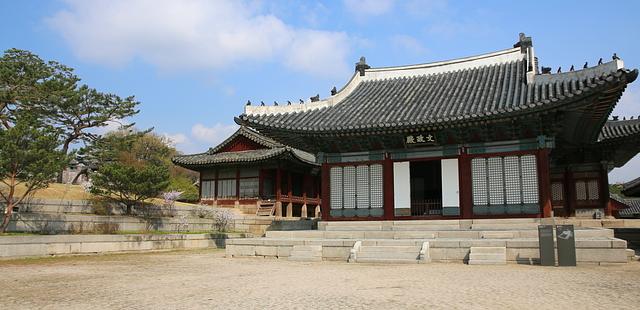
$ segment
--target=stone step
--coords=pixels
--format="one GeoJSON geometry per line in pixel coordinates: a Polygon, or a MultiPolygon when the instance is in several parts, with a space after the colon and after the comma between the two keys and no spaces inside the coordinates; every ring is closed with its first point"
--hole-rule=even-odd
{"type": "Polygon", "coordinates": [[[358,263],[365,263],[386,264],[415,264],[420,263],[420,261],[416,259],[401,259],[381,258],[360,258],[356,259],[357,264],[358,263]]]}
{"type": "Polygon", "coordinates": [[[362,246],[357,254],[357,261],[360,259],[373,259],[396,260],[417,260],[419,256],[420,251],[420,247],[416,246],[362,246]]]}
{"type": "Polygon", "coordinates": [[[415,246],[407,245],[387,245],[367,246],[363,245],[360,251],[363,252],[392,252],[396,253],[405,252],[416,252],[420,250],[420,247],[413,245],[415,246]]]}
{"type": "Polygon", "coordinates": [[[469,262],[468,260],[469,265],[499,265],[506,264],[506,247],[470,247],[469,262]]]}
{"type": "Polygon", "coordinates": [[[293,261],[302,261],[315,262],[322,261],[322,245],[294,245],[289,255],[288,260],[293,261]]]}
{"type": "Polygon", "coordinates": [[[469,259],[472,260],[506,260],[506,253],[500,254],[495,254],[475,253],[470,253],[469,255],[469,259]]]}

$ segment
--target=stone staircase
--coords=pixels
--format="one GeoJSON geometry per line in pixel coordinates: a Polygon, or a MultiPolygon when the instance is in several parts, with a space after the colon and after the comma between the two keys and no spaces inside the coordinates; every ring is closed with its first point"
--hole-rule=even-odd
{"type": "Polygon", "coordinates": [[[506,247],[471,247],[469,256],[468,265],[503,265],[507,263],[506,254],[506,247]]]}
{"type": "Polygon", "coordinates": [[[322,245],[294,245],[289,255],[288,260],[292,261],[315,262],[322,262],[322,245]]]}
{"type": "MultiPolygon", "coordinates": [[[[333,260],[354,262],[395,263],[418,263],[430,261],[444,262],[499,263],[517,263],[534,264],[539,262],[538,224],[547,224],[548,219],[525,218],[521,219],[441,220],[333,222],[318,222],[318,230],[267,231],[264,238],[237,239],[229,240],[226,251],[229,257],[242,256],[271,256],[298,259],[333,260]],[[309,254],[310,248],[304,251],[298,246],[319,246],[314,255],[309,254]],[[500,248],[500,251],[486,253],[486,248],[500,248]],[[263,255],[259,253],[276,253],[263,255]],[[270,248],[274,250],[262,251],[270,248]]],[[[624,263],[628,261],[625,240],[614,238],[612,229],[583,227],[575,227],[577,264],[624,263]]]]}

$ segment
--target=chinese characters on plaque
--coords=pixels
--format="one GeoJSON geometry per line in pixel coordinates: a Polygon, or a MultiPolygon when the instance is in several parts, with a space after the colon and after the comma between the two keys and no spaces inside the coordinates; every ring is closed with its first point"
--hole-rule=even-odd
{"type": "Polygon", "coordinates": [[[436,138],[434,134],[426,133],[428,134],[417,134],[407,135],[405,138],[405,145],[410,146],[432,145],[436,144],[436,138]]]}

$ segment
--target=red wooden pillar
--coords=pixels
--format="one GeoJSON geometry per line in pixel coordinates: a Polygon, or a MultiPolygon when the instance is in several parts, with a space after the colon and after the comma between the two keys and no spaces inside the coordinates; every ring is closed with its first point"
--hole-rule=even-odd
{"type": "Polygon", "coordinates": [[[287,174],[287,193],[289,200],[289,202],[291,202],[292,196],[292,176],[290,171],[288,171],[287,174]]]}
{"type": "Polygon", "coordinates": [[[236,183],[236,201],[239,201],[240,199],[240,169],[238,168],[236,168],[236,179],[235,177],[236,183]]]}
{"type": "Polygon", "coordinates": [[[321,207],[322,220],[328,220],[330,216],[330,207],[331,209],[330,200],[330,168],[327,163],[323,163],[321,169],[321,184],[322,188],[321,193],[322,198],[321,207]]]}
{"type": "Polygon", "coordinates": [[[540,191],[539,193],[541,209],[541,213],[543,217],[551,217],[552,212],[552,208],[550,186],[549,154],[548,149],[540,149],[537,154],[538,162],[539,189],[540,191]]]}
{"type": "Polygon", "coordinates": [[[215,170],[214,188],[214,200],[218,201],[217,200],[218,196],[218,178],[219,176],[218,169],[215,170]]]}
{"type": "Polygon", "coordinates": [[[471,159],[467,153],[467,149],[463,147],[460,152],[461,154],[458,161],[459,181],[460,216],[464,219],[471,219],[473,216],[472,184],[471,163],[471,159]]]}
{"type": "Polygon", "coordinates": [[[571,167],[567,167],[565,171],[564,184],[564,199],[567,217],[574,216],[575,208],[575,184],[573,178],[573,174],[571,170],[571,167]]]}
{"type": "Polygon", "coordinates": [[[387,220],[392,220],[394,217],[394,189],[393,166],[393,162],[388,154],[386,154],[383,164],[383,214],[383,218],[387,220]]]}
{"type": "Polygon", "coordinates": [[[261,199],[264,197],[264,192],[263,194],[264,188],[263,184],[264,182],[264,169],[259,169],[259,177],[258,175],[259,181],[259,185],[258,198],[261,199]]]}
{"type": "Polygon", "coordinates": [[[606,166],[603,164],[600,175],[600,196],[601,204],[604,209],[605,216],[612,216],[612,206],[609,202],[609,196],[610,198],[609,190],[608,175],[606,166]]]}
{"type": "Polygon", "coordinates": [[[276,202],[280,202],[281,200],[281,169],[278,167],[276,170],[276,184],[275,189],[276,193],[276,202]]]}
{"type": "Polygon", "coordinates": [[[200,171],[199,174],[199,201],[202,202],[202,171],[200,171]]]}

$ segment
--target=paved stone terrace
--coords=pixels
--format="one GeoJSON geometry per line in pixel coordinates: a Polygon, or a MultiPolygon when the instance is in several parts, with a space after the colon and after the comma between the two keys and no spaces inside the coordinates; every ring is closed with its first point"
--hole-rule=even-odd
{"type": "Polygon", "coordinates": [[[246,309],[405,309],[597,309],[605,307],[611,309],[637,309],[640,299],[640,262],[611,266],[567,267],[546,267],[509,264],[502,266],[471,266],[458,263],[436,263],[424,265],[375,265],[338,262],[304,263],[265,259],[225,259],[221,250],[211,251],[94,256],[0,262],[0,309],[246,309]]]}

